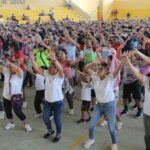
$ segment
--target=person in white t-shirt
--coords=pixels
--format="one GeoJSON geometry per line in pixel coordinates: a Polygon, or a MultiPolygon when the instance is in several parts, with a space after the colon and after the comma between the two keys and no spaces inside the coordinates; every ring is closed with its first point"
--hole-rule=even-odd
{"type": "Polygon", "coordinates": [[[49,59],[51,62],[49,69],[45,71],[36,64],[34,56],[31,52],[30,55],[30,56],[33,68],[40,74],[44,75],[45,79],[45,100],[43,114],[43,119],[46,126],[49,132],[44,135],[44,138],[48,138],[50,135],[54,134],[54,130],[52,129],[51,120],[49,119],[53,111],[54,116],[54,120],[56,127],[56,135],[54,139],[53,138],[53,142],[56,142],[60,140],[61,136],[62,122],[61,123],[63,109],[64,107],[64,96],[62,91],[62,87],[64,80],[64,76],[63,69],[59,63],[56,59],[55,54],[54,52],[51,52],[51,54],[49,57],[49,59]]]}
{"type": "MultiPolygon", "coordinates": [[[[145,88],[145,98],[143,108],[144,115],[144,119],[145,135],[145,140],[146,150],[150,150],[150,74],[149,74],[146,76],[140,73],[133,65],[130,61],[128,57],[126,57],[127,67],[128,65],[128,67],[140,82],[142,82],[145,88]]],[[[150,58],[141,53],[137,51],[136,54],[137,52],[139,56],[149,64],[150,64],[150,58]]]]}
{"type": "Polygon", "coordinates": [[[76,122],[78,123],[82,123],[86,121],[86,122],[90,121],[91,117],[90,107],[91,101],[91,91],[92,85],[91,78],[88,74],[80,72],[78,73],[81,74],[83,76],[83,80],[81,82],[82,89],[81,90],[81,98],[82,102],[81,111],[81,118],[76,122]],[[88,115],[88,119],[85,119],[85,111],[88,115]]]}
{"type": "Polygon", "coordinates": [[[17,117],[24,123],[25,127],[25,128],[28,132],[32,131],[32,129],[30,125],[28,124],[27,119],[25,115],[22,111],[23,98],[22,93],[23,76],[23,72],[21,68],[16,65],[12,63],[7,60],[7,67],[2,67],[1,65],[0,72],[3,73],[5,78],[4,81],[3,100],[4,98],[4,107],[6,114],[7,118],[9,119],[9,123],[6,125],[5,129],[9,130],[10,129],[15,127],[15,125],[13,121],[12,109],[12,107],[17,117]]]}
{"type": "Polygon", "coordinates": [[[91,120],[89,124],[89,138],[85,143],[84,147],[86,148],[90,148],[90,146],[94,144],[94,132],[96,125],[101,118],[104,113],[107,116],[108,120],[108,126],[112,141],[112,146],[111,150],[117,150],[117,138],[115,126],[116,118],[116,105],[114,91],[114,81],[118,73],[122,66],[122,61],[117,67],[113,73],[109,73],[109,68],[108,64],[104,63],[100,64],[95,63],[87,64],[85,68],[92,77],[94,89],[96,94],[96,98],[97,102],[95,106],[91,120]],[[98,66],[97,72],[93,72],[90,68],[95,64],[99,65],[98,66]]]}
{"type": "Polygon", "coordinates": [[[70,60],[74,61],[76,58],[76,49],[80,47],[78,43],[71,37],[70,37],[69,33],[65,30],[64,32],[64,36],[66,37],[63,38],[64,44],[63,42],[61,46],[65,49],[66,49],[67,54],[67,58],[70,60]]]}
{"type": "Polygon", "coordinates": [[[41,103],[42,104],[44,104],[44,100],[45,86],[45,82],[44,84],[45,80],[45,77],[43,75],[36,73],[37,74],[32,73],[35,75],[35,86],[36,92],[34,102],[34,107],[37,114],[36,113],[35,117],[40,117],[42,113],[41,103]]]}

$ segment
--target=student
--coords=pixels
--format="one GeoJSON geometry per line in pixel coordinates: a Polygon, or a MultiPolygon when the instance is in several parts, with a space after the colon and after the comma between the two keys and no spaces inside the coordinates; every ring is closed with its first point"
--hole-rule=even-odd
{"type": "MultiPolygon", "coordinates": [[[[26,75],[26,71],[25,60],[25,56],[22,50],[20,50],[20,47],[18,42],[14,42],[12,43],[11,43],[9,48],[12,55],[11,61],[17,61],[17,62],[22,70],[23,70],[23,79],[25,79],[26,75]]],[[[23,108],[26,108],[28,104],[25,98],[25,88],[24,84],[22,84],[23,98],[24,102],[23,100],[23,108]]]]}
{"type": "Polygon", "coordinates": [[[37,114],[34,116],[37,117],[41,116],[42,113],[41,104],[44,104],[44,100],[45,86],[44,81],[45,83],[45,79],[43,75],[36,73],[35,76],[35,83],[36,93],[34,101],[34,104],[35,110],[37,114]]]}
{"type": "MultiPolygon", "coordinates": [[[[141,86],[138,81],[136,77],[131,71],[132,70],[129,70],[127,66],[124,66],[123,69],[123,96],[124,108],[122,112],[121,113],[122,116],[124,116],[128,114],[128,97],[129,99],[131,92],[133,96],[133,97],[135,100],[136,104],[132,107],[133,109],[138,108],[137,112],[135,116],[137,118],[141,118],[142,116],[141,98],[141,86]]],[[[136,58],[134,54],[130,53],[130,56],[129,56],[132,62],[135,66],[136,68],[140,70],[139,67],[139,65],[137,63],[136,58]]]]}
{"type": "Polygon", "coordinates": [[[81,87],[82,85],[81,94],[82,105],[81,108],[81,118],[76,122],[78,123],[82,123],[86,121],[87,122],[89,122],[91,119],[90,105],[91,103],[91,92],[92,84],[91,79],[89,75],[85,73],[79,72],[83,77],[83,81],[81,81],[81,87]],[[85,112],[87,113],[88,117],[88,119],[85,119],[85,112]]]}
{"type": "Polygon", "coordinates": [[[54,131],[52,127],[50,118],[53,110],[54,117],[54,121],[56,126],[56,135],[54,139],[52,140],[54,143],[59,141],[61,139],[62,121],[61,123],[63,109],[64,107],[64,98],[62,90],[62,85],[64,80],[64,76],[63,69],[57,60],[56,59],[54,51],[49,57],[49,59],[51,62],[49,69],[45,71],[42,68],[38,67],[34,59],[34,56],[31,52],[30,56],[32,64],[35,70],[40,74],[44,75],[45,79],[45,100],[43,114],[43,119],[48,131],[44,136],[44,138],[48,138],[50,135],[54,134],[54,131]]]}
{"type": "Polygon", "coordinates": [[[74,91],[72,82],[73,82],[72,68],[70,67],[72,67],[80,61],[80,58],[76,58],[76,60],[72,61],[67,58],[67,51],[65,49],[61,48],[58,54],[58,61],[61,65],[63,69],[65,77],[64,84],[65,87],[64,88],[65,95],[68,103],[69,109],[69,115],[74,115],[73,97],[74,91]]]}
{"type": "MultiPolygon", "coordinates": [[[[143,107],[144,116],[144,120],[145,134],[145,138],[146,150],[150,150],[150,74],[149,74],[146,76],[142,74],[133,66],[128,57],[126,59],[127,65],[128,67],[137,78],[140,82],[142,82],[145,88],[145,99],[143,107]]],[[[147,62],[150,62],[150,58],[147,57],[142,54],[141,55],[138,51],[137,53],[147,62]]]]}
{"type": "MultiPolygon", "coordinates": [[[[117,123],[116,127],[118,130],[122,129],[123,125],[122,120],[121,122],[120,112],[118,104],[119,96],[119,92],[120,76],[120,72],[119,72],[115,79],[114,84],[114,91],[115,95],[116,109],[117,107],[116,111],[116,115],[117,123]]],[[[112,54],[108,57],[109,70],[111,74],[115,69],[117,66],[119,62],[119,61],[116,57],[116,55],[112,54]]],[[[108,121],[107,123],[107,118],[104,118],[104,121],[99,125],[103,127],[103,126],[107,125],[108,121]]]]}
{"type": "Polygon", "coordinates": [[[14,64],[8,61],[7,62],[8,68],[4,67],[1,66],[0,71],[0,72],[4,74],[4,88],[3,92],[4,102],[4,107],[6,114],[7,118],[9,119],[9,123],[6,125],[5,129],[9,130],[10,129],[15,127],[15,125],[13,121],[12,109],[12,107],[17,117],[22,121],[25,126],[26,131],[28,132],[32,131],[32,129],[30,125],[28,123],[27,119],[25,115],[22,111],[23,98],[22,93],[23,76],[23,72],[21,68],[14,64]]]}
{"type": "Polygon", "coordinates": [[[110,74],[108,64],[104,63],[100,65],[100,64],[94,63],[88,64],[85,69],[91,74],[93,82],[96,95],[97,103],[95,106],[91,120],[89,124],[89,138],[85,143],[84,147],[87,148],[88,148],[95,143],[94,138],[94,132],[96,125],[101,118],[104,113],[107,116],[108,120],[108,126],[109,130],[112,140],[112,149],[110,150],[117,150],[117,138],[115,126],[116,118],[116,105],[114,91],[114,81],[118,73],[121,68],[123,63],[121,62],[118,66],[113,73],[110,74]],[[97,72],[95,74],[90,68],[95,64],[99,65],[98,66],[97,72]]]}

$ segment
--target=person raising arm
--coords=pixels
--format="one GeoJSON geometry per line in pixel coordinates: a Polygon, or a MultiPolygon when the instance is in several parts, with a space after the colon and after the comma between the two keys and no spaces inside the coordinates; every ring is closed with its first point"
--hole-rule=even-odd
{"type": "Polygon", "coordinates": [[[55,56],[55,53],[51,53],[49,57],[49,59],[51,63],[49,68],[45,71],[37,66],[36,62],[35,61],[34,56],[31,52],[30,55],[30,56],[33,68],[40,74],[43,74],[45,77],[45,100],[43,114],[43,119],[48,131],[44,136],[44,138],[48,138],[50,135],[54,134],[54,131],[52,127],[50,118],[52,114],[53,111],[54,115],[54,120],[56,127],[56,135],[54,139],[51,141],[55,142],[59,141],[61,137],[62,124],[61,119],[62,121],[62,114],[64,106],[64,98],[62,90],[62,86],[64,81],[64,76],[63,69],[57,60],[55,56]]]}
{"type": "Polygon", "coordinates": [[[145,135],[144,139],[145,139],[146,150],[149,150],[150,148],[150,141],[149,143],[150,139],[150,74],[149,74],[146,76],[142,74],[133,66],[128,57],[126,57],[125,60],[128,67],[140,82],[142,82],[145,88],[145,99],[143,107],[144,117],[144,123],[145,131],[145,135]]]}

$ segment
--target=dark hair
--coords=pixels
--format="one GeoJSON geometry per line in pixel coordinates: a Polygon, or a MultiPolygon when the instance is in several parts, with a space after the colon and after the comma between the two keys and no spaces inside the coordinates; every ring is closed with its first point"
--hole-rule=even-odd
{"type": "Polygon", "coordinates": [[[15,49],[13,50],[16,52],[20,51],[19,50],[19,44],[16,42],[12,42],[9,46],[15,49]]]}
{"type": "Polygon", "coordinates": [[[100,65],[104,68],[104,69],[106,72],[106,74],[109,74],[109,65],[108,64],[104,62],[104,63],[100,65]]]}
{"type": "Polygon", "coordinates": [[[150,77],[150,73],[149,72],[146,76],[150,77]]]}
{"type": "Polygon", "coordinates": [[[63,52],[67,55],[67,53],[66,49],[62,48],[59,50],[63,52]]]}
{"type": "Polygon", "coordinates": [[[110,59],[108,60],[112,60],[113,58],[113,56],[111,54],[108,58],[110,59]]]}
{"type": "Polygon", "coordinates": [[[44,48],[44,46],[40,44],[38,44],[38,48],[44,48]]]}
{"type": "Polygon", "coordinates": [[[108,64],[104,62],[104,63],[101,64],[102,67],[108,69],[109,65],[108,64]]]}

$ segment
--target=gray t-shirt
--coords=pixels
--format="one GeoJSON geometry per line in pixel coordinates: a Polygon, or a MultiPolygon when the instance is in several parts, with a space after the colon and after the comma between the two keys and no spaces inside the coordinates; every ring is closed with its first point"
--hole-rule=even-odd
{"type": "MultiPolygon", "coordinates": [[[[130,68],[129,70],[127,66],[124,66],[123,71],[123,83],[125,84],[129,84],[135,82],[137,79],[134,74],[130,71],[130,68]]],[[[138,66],[134,66],[138,69],[139,71],[139,67],[138,66]]]]}

